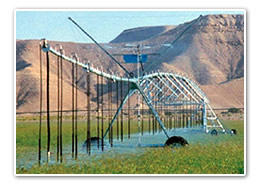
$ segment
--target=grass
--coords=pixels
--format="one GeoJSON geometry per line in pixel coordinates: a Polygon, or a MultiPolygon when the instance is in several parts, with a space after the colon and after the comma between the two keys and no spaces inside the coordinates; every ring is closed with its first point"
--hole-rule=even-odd
{"type": "MultiPolygon", "coordinates": [[[[37,161],[38,139],[38,127],[37,123],[31,122],[17,122],[16,129],[16,156],[17,160],[21,160],[26,159],[24,165],[19,165],[16,170],[17,174],[244,174],[244,128],[243,121],[224,121],[230,128],[234,128],[238,131],[238,135],[234,136],[222,134],[218,136],[213,136],[205,134],[199,134],[199,138],[195,135],[189,138],[190,146],[183,148],[174,149],[166,148],[147,149],[143,152],[137,153],[128,153],[124,154],[120,153],[108,154],[104,154],[98,157],[93,155],[88,159],[80,159],[72,162],[65,159],[63,163],[49,164],[45,164],[38,166],[37,161]],[[31,166],[26,165],[31,163],[31,166]]],[[[71,126],[70,122],[65,122],[63,129],[63,144],[71,144],[71,126]]],[[[78,130],[79,140],[84,140],[86,136],[86,123],[79,121],[78,130]]],[[[52,138],[51,149],[55,149],[56,141],[56,126],[54,120],[52,123],[52,138]]],[[[43,151],[46,141],[46,129],[44,125],[42,129],[43,151]]],[[[132,121],[131,130],[133,133],[137,132],[137,123],[132,121]]],[[[91,134],[95,135],[95,127],[92,126],[91,134]]],[[[124,129],[126,131],[127,124],[124,129]]]]}

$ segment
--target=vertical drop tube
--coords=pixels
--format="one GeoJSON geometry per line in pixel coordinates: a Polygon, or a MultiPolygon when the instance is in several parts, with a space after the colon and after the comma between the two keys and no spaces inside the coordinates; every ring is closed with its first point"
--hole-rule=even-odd
{"type": "Polygon", "coordinates": [[[173,111],[172,113],[171,108],[170,106],[169,113],[169,119],[168,117],[169,121],[169,126],[171,130],[173,128],[172,121],[172,115],[173,111]]]}
{"type": "Polygon", "coordinates": [[[103,98],[103,92],[104,94],[103,89],[103,76],[101,76],[101,133],[102,139],[101,143],[102,141],[102,145],[101,148],[103,152],[104,150],[104,137],[103,139],[104,133],[104,119],[103,104],[104,106],[103,101],[104,101],[103,98]]]}
{"type": "MultiPolygon", "coordinates": [[[[128,99],[128,138],[130,138],[130,132],[131,134],[130,127],[131,124],[130,121],[131,123],[130,118],[130,96],[128,99]]],[[[130,91],[130,82],[128,77],[128,94],[130,91]]]]}
{"type": "MultiPolygon", "coordinates": [[[[108,81],[108,128],[112,119],[111,113],[112,111],[112,82],[110,81],[108,81]]],[[[113,146],[113,127],[112,125],[109,131],[109,139],[111,147],[113,146]]]]}
{"type": "MultiPolygon", "coordinates": [[[[63,109],[63,68],[62,57],[60,57],[60,65],[61,69],[60,67],[61,75],[61,98],[60,113],[60,160],[62,163],[62,121],[63,117],[62,119],[63,109]]],[[[63,51],[61,49],[61,55],[63,51]]]]}
{"type": "MultiPolygon", "coordinates": [[[[110,114],[111,116],[110,112],[111,114],[110,105],[110,89],[111,83],[109,80],[107,83],[107,97],[108,95],[107,100],[107,104],[108,102],[107,107],[107,112],[108,110],[107,117],[108,115],[107,120],[108,120],[107,123],[109,125],[107,125],[109,128],[110,120],[110,114]]],[[[111,143],[111,129],[110,127],[108,135],[110,145],[111,143]]]]}
{"type": "Polygon", "coordinates": [[[97,75],[97,138],[98,136],[97,144],[98,150],[100,147],[100,142],[99,138],[100,140],[100,135],[99,130],[100,132],[99,125],[100,114],[99,113],[100,109],[99,106],[100,108],[99,97],[100,96],[99,89],[100,86],[99,81],[99,75],[97,75]]]}
{"type": "MultiPolygon", "coordinates": [[[[118,81],[116,81],[116,99],[117,109],[119,106],[119,90],[118,81]]],[[[117,117],[116,122],[117,122],[116,126],[117,136],[117,140],[119,140],[119,117],[117,117]]]]}
{"type": "Polygon", "coordinates": [[[143,135],[144,129],[144,118],[143,120],[144,114],[144,110],[143,106],[144,102],[143,103],[143,98],[141,95],[141,105],[142,103],[141,110],[141,118],[142,116],[141,121],[141,135],[143,135]]]}
{"type": "MultiPolygon", "coordinates": [[[[160,112],[159,110],[161,121],[163,121],[165,126],[166,126],[165,119],[165,117],[163,115],[163,101],[161,99],[162,95],[160,92],[160,103],[159,101],[160,105],[160,112]]],[[[160,133],[162,130],[162,129],[159,124],[158,126],[160,133]]]]}
{"type": "Polygon", "coordinates": [[[151,121],[150,114],[151,114],[150,111],[151,113],[150,109],[149,107],[148,112],[148,131],[150,135],[151,129],[151,121]]]}
{"type": "MultiPolygon", "coordinates": [[[[156,134],[158,131],[157,128],[158,130],[157,124],[158,126],[158,123],[156,119],[155,120],[155,130],[156,134]]],[[[155,104],[155,109],[158,113],[158,99],[155,104]]]]}
{"type": "Polygon", "coordinates": [[[153,135],[155,132],[155,118],[153,114],[152,116],[152,129],[153,135]]]}
{"type": "Polygon", "coordinates": [[[177,111],[176,114],[177,112],[176,116],[177,122],[177,128],[180,128],[180,108],[178,107],[181,107],[177,105],[176,107],[177,111]]]}
{"type": "Polygon", "coordinates": [[[50,102],[49,98],[50,100],[49,91],[50,93],[49,86],[50,79],[49,66],[49,53],[47,50],[46,54],[47,66],[47,79],[46,77],[47,83],[47,100],[46,98],[47,102],[46,104],[47,106],[47,162],[49,162],[50,156],[50,135],[51,137],[50,126],[50,102]]]}
{"type": "MultiPolygon", "coordinates": [[[[112,107],[113,99],[113,84],[114,83],[110,82],[110,123],[112,120],[112,113],[113,105],[112,107]]],[[[111,147],[113,147],[113,126],[111,126],[111,147]]]]}
{"type": "Polygon", "coordinates": [[[87,152],[90,156],[91,150],[91,130],[90,132],[91,128],[90,113],[90,72],[88,72],[87,75],[87,152]]]}
{"type": "Polygon", "coordinates": [[[164,124],[167,130],[168,128],[168,124],[166,120],[166,116],[165,113],[166,109],[164,108],[166,108],[165,104],[165,100],[162,105],[162,103],[161,101],[162,107],[161,105],[162,109],[161,108],[162,112],[162,117],[164,118],[162,118],[164,122],[164,124]]]}
{"type": "Polygon", "coordinates": [[[75,138],[74,129],[75,129],[74,122],[75,118],[74,120],[74,107],[75,109],[74,104],[74,98],[75,100],[74,95],[74,63],[72,63],[72,158],[74,158],[74,142],[75,144],[74,139],[75,138]]]}
{"type": "Polygon", "coordinates": [[[189,112],[190,123],[189,127],[191,128],[192,126],[192,120],[193,116],[191,115],[193,114],[192,107],[192,98],[190,95],[190,106],[189,104],[190,114],[189,112]]]}
{"type": "Polygon", "coordinates": [[[59,136],[60,130],[59,131],[60,127],[59,125],[60,123],[59,116],[60,118],[60,110],[59,112],[60,106],[60,88],[59,79],[60,75],[59,71],[60,73],[59,64],[59,56],[57,56],[57,161],[59,161],[59,154],[60,146],[59,148],[60,144],[59,142],[60,138],[59,136]]]}
{"type": "MultiPolygon", "coordinates": [[[[123,107],[121,110],[121,141],[123,141],[123,107]]],[[[120,95],[121,97],[121,104],[123,101],[123,83],[124,82],[120,81],[120,85],[121,91],[120,95]]]]}
{"type": "Polygon", "coordinates": [[[38,144],[38,163],[41,164],[41,136],[42,120],[42,53],[41,44],[39,45],[40,59],[40,112],[39,125],[39,129],[38,144]]]}
{"type": "Polygon", "coordinates": [[[77,119],[78,121],[78,66],[77,62],[78,64],[78,59],[76,59],[76,77],[75,82],[76,80],[75,84],[76,82],[75,91],[75,101],[76,103],[75,108],[76,106],[75,111],[75,159],[77,159],[78,151],[78,135],[77,133],[78,123],[77,119]]]}

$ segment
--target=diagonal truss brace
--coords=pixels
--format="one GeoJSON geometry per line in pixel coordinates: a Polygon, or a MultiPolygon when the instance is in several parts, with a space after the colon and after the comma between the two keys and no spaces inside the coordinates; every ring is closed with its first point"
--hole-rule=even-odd
{"type": "Polygon", "coordinates": [[[137,89],[130,89],[130,90],[124,98],[119,107],[117,110],[117,111],[114,116],[109,125],[103,137],[103,139],[105,138],[113,125],[114,122],[117,118],[119,114],[126,102],[133,94],[136,90],[137,89]]]}
{"type": "Polygon", "coordinates": [[[130,89],[130,90],[124,98],[116,112],[107,129],[103,137],[103,140],[106,137],[109,131],[113,125],[120,112],[128,99],[132,96],[135,91],[139,91],[140,93],[143,97],[146,103],[152,112],[159,124],[165,134],[168,139],[169,137],[169,136],[163,123],[160,118],[158,114],[151,103],[151,101],[145,94],[140,86],[136,83],[136,87],[138,87],[134,89],[130,89]]]}

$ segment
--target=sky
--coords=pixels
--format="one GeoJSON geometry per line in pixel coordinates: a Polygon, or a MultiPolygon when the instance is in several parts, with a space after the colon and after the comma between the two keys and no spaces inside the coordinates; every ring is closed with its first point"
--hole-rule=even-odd
{"type": "Polygon", "coordinates": [[[92,41],[85,36],[72,22],[67,19],[71,17],[93,37],[100,43],[108,43],[121,33],[122,31],[126,29],[144,26],[173,25],[177,25],[195,19],[200,15],[215,14],[243,14],[243,11],[227,10],[217,11],[218,10],[210,11],[167,11],[136,11],[138,10],[131,11],[127,10],[99,11],[82,10],[78,11],[52,10],[16,10],[16,39],[39,39],[46,38],[47,40],[62,41],[69,41],[85,43],[91,43],[92,41]]]}

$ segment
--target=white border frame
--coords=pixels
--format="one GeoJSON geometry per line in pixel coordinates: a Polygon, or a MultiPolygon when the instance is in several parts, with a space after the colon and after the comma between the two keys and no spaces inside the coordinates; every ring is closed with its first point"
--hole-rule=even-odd
{"type": "Polygon", "coordinates": [[[75,9],[14,9],[14,14],[13,25],[14,29],[13,36],[14,57],[13,55],[14,63],[14,93],[13,97],[14,103],[14,124],[13,128],[14,140],[13,138],[14,144],[13,155],[14,159],[13,163],[14,168],[13,170],[15,176],[24,177],[35,177],[48,176],[52,177],[63,176],[69,177],[74,176],[95,177],[99,176],[106,177],[112,176],[113,177],[117,176],[122,177],[141,177],[145,176],[152,177],[156,176],[159,177],[181,177],[185,176],[192,177],[200,177],[204,176],[211,177],[241,177],[246,176],[247,170],[247,140],[247,101],[247,89],[246,85],[247,79],[247,55],[246,51],[247,47],[247,14],[246,9],[214,9],[210,8],[210,9],[205,8],[201,9],[174,9],[170,8],[158,9],[131,9],[133,8],[128,9],[124,8],[125,9],[111,9],[107,8],[93,9],[80,9],[75,9]],[[16,12],[19,11],[239,11],[243,12],[244,18],[244,174],[17,174],[16,171],[16,12]]]}

